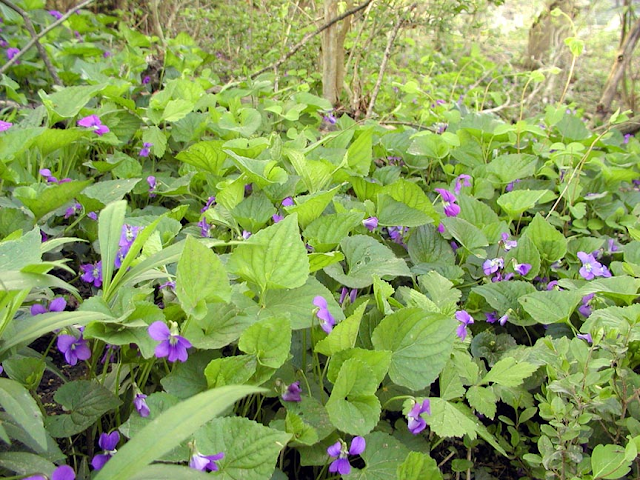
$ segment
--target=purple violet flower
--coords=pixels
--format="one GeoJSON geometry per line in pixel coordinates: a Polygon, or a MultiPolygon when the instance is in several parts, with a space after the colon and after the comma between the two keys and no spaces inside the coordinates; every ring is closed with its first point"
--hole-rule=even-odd
{"type": "Polygon", "coordinates": [[[211,472],[219,470],[219,466],[215,463],[225,457],[223,452],[213,455],[206,456],[196,451],[192,456],[189,462],[189,467],[201,471],[207,471],[211,472]]]}
{"type": "Polygon", "coordinates": [[[206,202],[204,206],[201,210],[200,213],[203,213],[208,210],[211,206],[216,204],[216,197],[214,196],[210,196],[206,202]]]}
{"type": "Polygon", "coordinates": [[[58,181],[56,177],[52,176],[52,173],[50,169],[44,168],[39,170],[39,175],[40,175],[46,178],[47,183],[58,183],[58,181]]]}
{"type": "Polygon", "coordinates": [[[62,297],[59,297],[52,299],[48,306],[40,304],[36,304],[32,305],[30,311],[31,315],[35,315],[47,313],[52,312],[62,312],[66,307],[66,299],[62,297]]]}
{"type": "Polygon", "coordinates": [[[424,399],[421,404],[416,402],[411,410],[407,415],[408,423],[408,429],[414,436],[421,432],[426,428],[426,421],[422,418],[421,414],[426,413],[429,415],[431,414],[430,403],[429,399],[424,399]]]}
{"type": "Polygon", "coordinates": [[[142,79],[141,83],[144,85],[145,85],[149,84],[151,80],[150,76],[146,76],[142,79]]]}
{"type": "Polygon", "coordinates": [[[351,466],[347,455],[358,455],[365,451],[366,446],[366,442],[364,438],[360,436],[357,436],[352,439],[351,445],[347,451],[347,446],[344,441],[340,440],[326,449],[329,456],[336,459],[329,465],[329,473],[338,473],[341,475],[345,475],[349,474],[351,470],[351,466]]]}
{"type": "Polygon", "coordinates": [[[283,220],[284,218],[284,216],[278,214],[274,214],[273,216],[272,214],[272,219],[274,223],[277,223],[283,220]]]}
{"type": "Polygon", "coordinates": [[[149,416],[150,412],[149,408],[146,402],[147,395],[141,393],[137,393],[134,398],[133,403],[136,410],[140,416],[144,418],[149,416]]]}
{"type": "Polygon", "coordinates": [[[327,333],[331,332],[336,323],[334,318],[328,309],[328,304],[324,297],[320,296],[316,296],[313,301],[313,303],[317,308],[315,313],[320,321],[320,325],[323,330],[327,333]]]}
{"type": "Polygon", "coordinates": [[[293,402],[301,402],[301,393],[300,382],[296,381],[287,386],[286,391],[281,395],[282,401],[293,402]]]}
{"type": "Polygon", "coordinates": [[[13,124],[9,122],[1,121],[0,119],[0,132],[6,131],[13,126],[13,124]]]}
{"type": "Polygon", "coordinates": [[[6,49],[6,55],[8,59],[8,60],[12,60],[20,51],[20,49],[13,47],[6,49]]]}
{"type": "Polygon", "coordinates": [[[599,262],[594,258],[593,254],[588,254],[582,251],[577,253],[578,257],[582,263],[582,267],[580,268],[579,272],[582,277],[587,280],[591,280],[596,277],[602,276],[603,277],[610,277],[611,275],[608,269],[599,262]]]}
{"type": "Polygon", "coordinates": [[[88,360],[91,356],[91,351],[86,340],[84,340],[81,333],[77,338],[72,335],[63,334],[58,336],[57,341],[57,347],[60,352],[63,353],[68,364],[75,366],[79,360],[88,360]]]}
{"type": "Polygon", "coordinates": [[[336,117],[330,112],[323,116],[323,121],[332,125],[336,123],[337,121],[336,117]]]}
{"type": "Polygon", "coordinates": [[[460,212],[460,207],[455,203],[457,199],[455,195],[451,192],[445,189],[438,188],[434,190],[439,193],[443,201],[444,207],[444,212],[447,217],[456,217],[460,212]]]}
{"type": "Polygon", "coordinates": [[[580,307],[578,309],[579,313],[583,315],[585,317],[589,317],[592,312],[592,309],[591,302],[595,295],[595,293],[591,293],[583,297],[582,298],[580,307]]]}
{"type": "Polygon", "coordinates": [[[513,267],[515,272],[523,276],[525,276],[531,271],[532,267],[532,265],[527,263],[522,263],[522,264],[514,262],[514,263],[513,267]]]}
{"type": "Polygon", "coordinates": [[[551,290],[562,290],[558,285],[558,281],[556,280],[552,280],[554,281],[550,281],[547,285],[546,290],[550,291],[551,290]]]}
{"type": "MultiPolygon", "coordinates": [[[[75,480],[75,473],[73,469],[69,466],[65,465],[61,465],[54,470],[51,475],[50,480],[75,480]]],[[[50,478],[44,475],[43,475],[34,475],[27,477],[23,478],[23,480],[47,480],[50,478]]]]}
{"type": "Polygon", "coordinates": [[[90,115],[79,120],[78,119],[77,125],[82,127],[94,129],[93,130],[99,137],[110,131],[108,127],[102,124],[100,119],[96,114],[90,115]]]}
{"type": "Polygon", "coordinates": [[[505,232],[504,231],[501,235],[501,241],[500,239],[499,244],[505,251],[509,251],[513,248],[517,247],[517,241],[513,240],[508,240],[509,238],[509,234],[505,232]]]}
{"type": "Polygon", "coordinates": [[[148,328],[148,332],[151,338],[162,342],[156,346],[155,355],[158,358],[168,357],[168,361],[173,362],[177,360],[184,362],[188,359],[187,349],[192,346],[188,340],[177,333],[177,324],[173,321],[171,331],[168,326],[162,321],[155,321],[148,328]]]}
{"type": "Polygon", "coordinates": [[[456,178],[456,184],[454,190],[454,195],[458,195],[463,187],[468,187],[472,186],[470,181],[472,177],[463,173],[456,178]]]}
{"type": "Polygon", "coordinates": [[[79,277],[84,281],[88,283],[93,283],[94,286],[98,288],[102,285],[102,265],[101,260],[95,264],[85,264],[80,266],[84,273],[79,277]]]}
{"type": "Polygon", "coordinates": [[[56,10],[50,10],[46,13],[48,13],[52,16],[57,20],[60,20],[63,16],[63,15],[60,11],[56,10]]]}
{"type": "Polygon", "coordinates": [[[77,212],[78,212],[82,210],[82,206],[79,202],[74,202],[74,204],[67,208],[65,211],[64,219],[67,219],[77,214],[77,212]]]}
{"type": "Polygon", "coordinates": [[[294,202],[292,198],[293,197],[287,197],[282,200],[281,205],[284,207],[294,206],[294,202]]]}
{"type": "Polygon", "coordinates": [[[371,232],[372,232],[377,228],[378,224],[378,218],[374,216],[373,216],[366,219],[362,222],[363,226],[369,230],[371,232]]]}
{"type": "Polygon", "coordinates": [[[98,219],[98,216],[96,212],[92,211],[93,212],[89,212],[87,215],[90,219],[94,220],[94,221],[98,219]]]}
{"type": "Polygon", "coordinates": [[[504,267],[504,261],[502,257],[497,257],[497,258],[485,260],[482,267],[485,275],[490,275],[496,272],[504,267]]]}
{"type": "Polygon", "coordinates": [[[443,223],[439,223],[438,228],[437,226],[437,231],[442,234],[443,233],[445,232],[445,227],[443,223]]]}
{"type": "Polygon", "coordinates": [[[100,470],[116,452],[116,447],[120,439],[119,431],[115,431],[109,434],[101,433],[97,444],[103,449],[104,453],[94,456],[91,462],[92,467],[96,470],[100,470]]]}
{"type": "Polygon", "coordinates": [[[149,186],[149,191],[148,189],[149,197],[152,197],[151,198],[156,196],[156,195],[155,191],[157,186],[157,181],[155,176],[148,176],[146,180],[149,186]]]}
{"type": "Polygon", "coordinates": [[[456,331],[456,335],[463,341],[466,339],[467,333],[467,326],[474,323],[474,319],[469,313],[463,310],[455,312],[455,316],[458,321],[461,322],[456,331]]]}
{"type": "Polygon", "coordinates": [[[405,247],[404,239],[404,235],[409,231],[409,227],[397,226],[390,226],[392,227],[387,227],[387,231],[389,235],[393,242],[405,247]]]}
{"type": "Polygon", "coordinates": [[[509,318],[508,314],[504,314],[498,321],[498,323],[502,326],[504,326],[507,322],[509,318]]]}
{"type": "Polygon", "coordinates": [[[205,217],[203,217],[197,224],[200,228],[201,232],[201,236],[204,238],[210,238],[211,236],[211,230],[213,226],[207,222],[205,217]]]}
{"type": "Polygon", "coordinates": [[[344,305],[343,304],[347,297],[348,294],[350,301],[351,305],[352,304],[354,303],[357,297],[357,289],[353,289],[349,290],[347,287],[343,287],[341,291],[341,295],[339,301],[340,305],[344,305]]]}
{"type": "Polygon", "coordinates": [[[513,190],[516,183],[520,183],[522,181],[519,179],[517,179],[507,184],[506,188],[505,186],[505,191],[508,192],[514,191],[513,190]]]}
{"type": "Polygon", "coordinates": [[[497,320],[498,322],[498,314],[495,310],[494,312],[485,313],[487,323],[495,323],[497,320]]]}
{"type": "Polygon", "coordinates": [[[623,144],[628,144],[628,143],[630,139],[633,135],[631,134],[626,134],[624,135],[623,144]]]}
{"type": "Polygon", "coordinates": [[[592,337],[590,333],[586,333],[588,334],[577,334],[576,337],[583,340],[587,341],[589,343],[593,343],[593,341],[592,337]]]}
{"type": "Polygon", "coordinates": [[[251,237],[252,235],[252,233],[246,230],[243,230],[242,234],[242,238],[245,240],[251,237]]]}
{"type": "Polygon", "coordinates": [[[141,157],[148,157],[150,153],[150,149],[153,145],[153,143],[145,142],[140,150],[139,155],[141,157]]]}

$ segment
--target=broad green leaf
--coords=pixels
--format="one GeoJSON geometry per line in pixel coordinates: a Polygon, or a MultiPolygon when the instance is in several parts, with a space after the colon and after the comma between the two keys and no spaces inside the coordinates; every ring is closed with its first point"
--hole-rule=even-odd
{"type": "Polygon", "coordinates": [[[204,392],[192,397],[169,409],[145,427],[125,444],[118,451],[96,475],[96,480],[127,480],[140,471],[147,465],[159,458],[194,433],[199,428],[224,411],[236,401],[247,395],[264,391],[260,388],[245,386],[230,386],[204,392]],[[198,415],[193,414],[198,411],[198,415]]]}
{"type": "Polygon", "coordinates": [[[448,155],[451,149],[451,145],[447,142],[441,136],[431,132],[422,132],[419,136],[414,134],[413,140],[407,151],[410,154],[427,158],[421,159],[407,159],[409,165],[421,168],[426,168],[435,159],[443,159],[448,155]]]}
{"type": "Polygon", "coordinates": [[[215,359],[210,362],[205,369],[204,372],[209,388],[221,387],[229,385],[238,385],[246,383],[252,377],[256,371],[257,365],[257,361],[255,357],[250,355],[237,355],[235,356],[227,357],[215,359]]]}
{"type": "Polygon", "coordinates": [[[333,383],[335,383],[343,363],[350,359],[356,359],[365,364],[370,368],[373,374],[372,378],[374,379],[376,384],[381,384],[387,374],[391,360],[391,356],[392,352],[387,350],[381,350],[377,351],[360,348],[348,348],[350,349],[340,350],[332,355],[329,363],[329,367],[327,371],[327,379],[333,383]]]}
{"type": "Polygon", "coordinates": [[[278,166],[278,162],[274,160],[261,160],[244,157],[237,154],[231,150],[226,149],[224,152],[231,157],[233,162],[240,171],[244,173],[251,183],[255,183],[262,188],[274,183],[283,184],[288,180],[288,175],[282,167],[278,166]]]}
{"type": "Polygon", "coordinates": [[[609,307],[595,310],[586,320],[581,329],[584,332],[592,331],[598,328],[604,328],[605,332],[615,332],[616,336],[619,334],[623,337],[629,337],[629,341],[633,342],[640,340],[640,329],[637,328],[637,319],[640,318],[640,304],[633,304],[633,305],[622,307],[609,307]]]}
{"type": "Polygon", "coordinates": [[[254,324],[245,330],[240,337],[238,344],[238,348],[247,354],[255,356],[259,364],[276,369],[283,365],[288,357],[291,345],[291,326],[289,321],[285,318],[274,317],[254,324]]]}
{"type": "Polygon", "coordinates": [[[328,191],[317,192],[309,195],[302,195],[295,198],[296,205],[284,208],[289,213],[297,213],[300,227],[304,229],[312,222],[320,217],[323,212],[336,194],[343,187],[339,185],[328,191]]]}
{"type": "Polygon", "coordinates": [[[413,230],[411,235],[407,243],[408,253],[413,263],[432,263],[436,262],[453,263],[455,255],[450,245],[436,229],[435,225],[423,225],[413,230]]]}
{"type": "Polygon", "coordinates": [[[67,182],[56,185],[48,185],[37,191],[32,189],[28,190],[20,190],[20,194],[16,193],[16,197],[28,208],[32,211],[37,221],[48,213],[53,211],[71,201],[92,182],[88,180],[86,181],[75,181],[67,182]]]}
{"type": "Polygon", "coordinates": [[[506,313],[508,309],[517,310],[520,304],[518,300],[525,295],[536,292],[535,288],[531,283],[522,281],[515,280],[513,281],[506,281],[483,284],[472,289],[472,294],[481,295],[492,308],[502,315],[506,313]]]}
{"type": "Polygon", "coordinates": [[[619,275],[607,278],[596,278],[588,282],[580,288],[580,292],[584,295],[592,293],[600,293],[608,297],[621,300],[630,305],[637,297],[638,290],[640,287],[640,279],[624,275],[619,275]]]}
{"type": "Polygon", "coordinates": [[[631,463],[633,459],[627,459],[625,452],[625,448],[621,446],[612,444],[604,445],[600,444],[595,447],[592,453],[591,459],[591,463],[594,479],[616,479],[621,478],[628,474],[631,467],[631,463]]]}
{"type": "Polygon", "coordinates": [[[371,201],[375,201],[378,194],[382,192],[383,186],[378,183],[375,183],[371,180],[367,178],[357,177],[351,176],[349,181],[355,193],[357,198],[361,201],[369,200],[371,201]]]}
{"type": "Polygon", "coordinates": [[[422,480],[426,479],[435,480],[442,480],[442,475],[436,461],[427,454],[412,451],[407,455],[406,459],[398,468],[396,476],[397,480],[422,480]]]}
{"type": "Polygon", "coordinates": [[[109,180],[101,181],[87,187],[77,197],[79,201],[83,204],[88,211],[96,211],[101,209],[108,204],[120,200],[136,186],[142,180],[139,178],[133,178],[131,179],[109,180]]]}
{"type": "Polygon", "coordinates": [[[340,243],[343,239],[347,237],[352,230],[361,224],[364,215],[360,212],[349,212],[323,215],[310,223],[303,231],[303,235],[310,245],[314,247],[316,252],[326,252],[332,249],[340,243]]]}
{"type": "MultiPolygon", "coordinates": [[[[270,423],[270,427],[275,427],[281,422],[285,431],[293,436],[292,439],[291,446],[300,445],[314,445],[319,441],[318,434],[315,428],[310,425],[305,423],[299,415],[288,411],[284,421],[278,420],[270,423]]],[[[282,429],[278,426],[277,428],[282,429]]]]}
{"type": "Polygon", "coordinates": [[[170,373],[162,378],[160,382],[167,393],[181,399],[185,399],[207,390],[207,382],[203,372],[211,359],[213,354],[209,352],[196,352],[190,353],[186,362],[176,362],[173,367],[170,373]]]}
{"type": "Polygon", "coordinates": [[[85,132],[75,129],[47,129],[39,136],[35,138],[32,147],[39,149],[43,157],[45,157],[56,150],[72,144],[87,134],[85,132]]]}
{"type": "Polygon", "coordinates": [[[219,140],[213,140],[195,143],[187,149],[177,154],[176,159],[193,166],[199,170],[209,172],[215,175],[220,175],[223,170],[223,165],[228,155],[222,149],[223,141],[219,140]]]}
{"type": "Polygon", "coordinates": [[[337,324],[327,337],[319,341],[314,347],[315,351],[327,356],[331,356],[340,351],[354,347],[357,337],[361,320],[368,302],[365,302],[356,309],[353,314],[346,319],[337,324]]]}
{"type": "Polygon", "coordinates": [[[231,214],[244,230],[251,232],[256,232],[265,226],[267,223],[277,211],[271,202],[263,192],[252,193],[248,198],[243,200],[231,210],[231,214]]]}
{"type": "Polygon", "coordinates": [[[524,310],[537,322],[546,325],[560,322],[567,321],[570,316],[581,301],[581,294],[575,291],[564,291],[553,290],[549,291],[539,291],[528,294],[518,299],[519,303],[523,306],[524,310]]]}
{"type": "Polygon", "coordinates": [[[564,235],[551,225],[538,213],[524,231],[524,234],[534,243],[541,255],[548,263],[552,263],[563,258],[567,250],[567,241],[564,235]]]}
{"type": "Polygon", "coordinates": [[[224,266],[218,257],[200,241],[188,235],[177,269],[175,291],[181,306],[186,313],[197,318],[203,318],[207,312],[207,303],[214,302],[229,302],[231,295],[231,287],[224,266]]]}
{"type": "Polygon", "coordinates": [[[140,472],[132,476],[130,480],[206,480],[211,478],[206,472],[199,471],[187,466],[183,466],[167,464],[154,464],[143,468],[140,472]]]}
{"type": "Polygon", "coordinates": [[[99,85],[75,86],[67,87],[49,95],[41,90],[38,93],[47,109],[52,111],[59,116],[63,118],[70,118],[76,116],[80,111],[97,93],[103,89],[105,85],[97,84],[99,85]]]}
{"type": "Polygon", "coordinates": [[[311,273],[321,270],[335,263],[341,262],[344,258],[344,255],[340,252],[328,252],[326,253],[312,253],[308,255],[310,272],[311,273]]]}
{"type": "Polygon", "coordinates": [[[516,180],[534,175],[536,168],[538,158],[534,155],[528,154],[508,154],[495,157],[487,167],[486,171],[491,174],[495,175],[500,183],[505,185],[516,180]]]}
{"type": "Polygon", "coordinates": [[[175,99],[168,102],[162,114],[161,120],[167,122],[175,122],[187,116],[191,112],[192,112],[195,105],[194,103],[186,100],[179,99],[175,99]]]}
{"type": "Polygon", "coordinates": [[[357,137],[347,150],[346,161],[349,168],[354,174],[361,176],[366,176],[368,175],[372,160],[372,144],[373,128],[369,127],[363,131],[360,131],[357,137]]]}
{"type": "Polygon", "coordinates": [[[531,280],[537,276],[540,270],[541,261],[540,254],[535,244],[527,235],[524,235],[519,238],[517,247],[506,253],[504,261],[505,267],[512,266],[514,261],[518,263],[525,263],[530,264],[532,268],[525,277],[526,278],[531,280]]]}
{"type": "Polygon", "coordinates": [[[380,243],[370,236],[362,235],[356,235],[343,239],[340,245],[345,256],[348,267],[346,274],[338,263],[326,267],[324,271],[335,280],[350,288],[364,288],[372,284],[374,274],[382,278],[401,276],[410,276],[410,272],[404,260],[396,257],[392,250],[380,243]]]}
{"type": "Polygon", "coordinates": [[[461,246],[473,254],[481,257],[482,259],[486,254],[483,248],[489,245],[487,238],[480,229],[463,219],[456,217],[448,217],[441,220],[447,230],[461,246]]]}
{"type": "Polygon", "coordinates": [[[472,439],[477,438],[476,418],[466,405],[451,403],[439,398],[430,398],[431,414],[423,417],[434,433],[440,437],[460,437],[467,435],[472,439]]]}
{"type": "Polygon", "coordinates": [[[439,221],[439,217],[434,208],[433,205],[424,192],[417,184],[404,179],[400,179],[390,185],[383,187],[377,197],[377,215],[380,225],[389,226],[400,225],[408,227],[414,227],[430,223],[439,221]]]}
{"type": "Polygon", "coordinates": [[[527,362],[519,362],[512,357],[506,357],[497,362],[481,381],[480,384],[487,384],[491,382],[507,387],[516,387],[522,384],[524,380],[534,373],[539,367],[527,362]]]}
{"type": "Polygon", "coordinates": [[[121,405],[120,399],[104,387],[96,382],[85,380],[79,380],[64,384],[57,390],[54,396],[55,401],[63,406],[67,413],[46,418],[45,422],[47,429],[52,436],[56,438],[68,437],[78,434],[93,424],[105,413],[116,408],[121,405]]]}
{"type": "Polygon", "coordinates": [[[493,211],[489,205],[468,195],[462,194],[457,195],[457,201],[461,209],[460,213],[458,217],[467,221],[477,227],[483,227],[498,223],[500,220],[497,214],[493,211]]]}
{"type": "MultiPolygon", "coordinates": [[[[380,431],[376,431],[365,436],[366,448],[361,456],[365,463],[365,467],[361,469],[353,468],[351,472],[347,478],[358,480],[399,480],[401,477],[396,476],[397,471],[406,458],[409,453],[409,449],[394,436],[380,431]]],[[[420,477],[426,479],[431,477],[420,477]]],[[[433,476],[434,480],[438,478],[433,476]]]]}
{"type": "Polygon", "coordinates": [[[332,425],[325,408],[319,400],[313,397],[303,394],[301,402],[284,402],[286,410],[297,415],[307,424],[312,426],[317,433],[319,440],[326,438],[331,433],[335,431],[335,427],[332,425]]]}
{"type": "Polygon", "coordinates": [[[39,228],[35,228],[15,240],[7,240],[0,242],[0,271],[19,270],[28,265],[37,263],[41,261],[41,247],[42,239],[39,228]]]}
{"type": "Polygon", "coordinates": [[[326,405],[327,411],[332,422],[338,429],[353,435],[363,435],[371,431],[379,421],[381,410],[380,402],[375,395],[378,385],[370,367],[358,359],[352,358],[344,362],[341,367],[330,397],[326,405]]]}
{"type": "Polygon", "coordinates": [[[44,428],[43,421],[43,417],[39,407],[25,388],[16,381],[5,378],[0,378],[0,404],[4,410],[24,431],[30,437],[44,450],[47,446],[47,433],[44,428]]]}
{"type": "Polygon", "coordinates": [[[270,479],[275,467],[280,451],[284,448],[291,438],[291,434],[279,431],[242,417],[227,417],[214,420],[196,432],[195,441],[200,452],[209,456],[224,451],[225,457],[217,462],[220,469],[214,475],[224,480],[265,480],[270,479]]]}
{"type": "Polygon", "coordinates": [[[16,451],[10,452],[9,451],[0,453],[0,467],[14,472],[19,475],[33,475],[37,474],[46,475],[51,475],[56,466],[50,461],[39,455],[33,453],[16,451]]]}
{"type": "Polygon", "coordinates": [[[112,275],[114,268],[114,263],[119,247],[119,242],[124,222],[125,213],[127,204],[123,199],[109,204],[101,211],[98,221],[98,236],[100,248],[102,265],[102,274],[103,288],[105,291],[109,290],[112,275]]]}
{"type": "Polygon", "coordinates": [[[417,308],[405,308],[385,317],[373,332],[371,340],[376,350],[389,350],[393,352],[389,373],[391,380],[398,385],[415,390],[420,390],[430,385],[438,376],[449,358],[454,343],[456,323],[452,318],[434,313],[429,313],[417,308]]]}
{"type": "Polygon", "coordinates": [[[540,199],[550,191],[544,190],[515,190],[501,195],[497,201],[498,205],[505,211],[510,218],[514,219],[524,212],[533,208],[540,199]]]}
{"type": "Polygon", "coordinates": [[[309,264],[306,248],[301,240],[297,224],[297,214],[292,214],[276,224],[261,230],[236,247],[230,257],[228,264],[229,270],[245,279],[258,285],[262,292],[271,289],[297,288],[305,284],[309,273],[309,264]]]}
{"type": "Polygon", "coordinates": [[[438,308],[440,312],[446,315],[453,315],[456,309],[457,302],[460,300],[461,292],[457,289],[453,288],[453,283],[435,271],[432,271],[425,275],[421,275],[418,280],[421,289],[426,292],[438,308]]]}
{"type": "Polygon", "coordinates": [[[245,137],[249,137],[255,133],[260,128],[262,121],[262,117],[258,111],[252,108],[244,108],[239,111],[239,122],[236,122],[231,113],[224,114],[220,120],[218,126],[223,129],[236,132],[245,137]]]}

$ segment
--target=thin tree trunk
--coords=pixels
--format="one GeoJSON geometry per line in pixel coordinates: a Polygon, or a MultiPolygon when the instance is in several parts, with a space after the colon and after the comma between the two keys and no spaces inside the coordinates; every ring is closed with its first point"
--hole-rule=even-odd
{"type": "Polygon", "coordinates": [[[616,94],[617,88],[620,81],[623,77],[626,68],[629,63],[633,52],[640,38],[640,20],[639,18],[629,31],[617,54],[613,64],[608,78],[605,85],[601,98],[596,108],[596,114],[601,120],[610,113],[611,105],[616,94]]]}

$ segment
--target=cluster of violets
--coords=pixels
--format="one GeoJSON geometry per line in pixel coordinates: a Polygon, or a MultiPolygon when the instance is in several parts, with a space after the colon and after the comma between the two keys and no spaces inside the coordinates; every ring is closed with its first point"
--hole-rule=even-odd
{"type": "Polygon", "coordinates": [[[99,136],[101,136],[109,132],[110,130],[106,125],[102,124],[101,120],[97,115],[93,114],[83,118],[77,121],[77,125],[83,127],[91,129],[99,136]]]}

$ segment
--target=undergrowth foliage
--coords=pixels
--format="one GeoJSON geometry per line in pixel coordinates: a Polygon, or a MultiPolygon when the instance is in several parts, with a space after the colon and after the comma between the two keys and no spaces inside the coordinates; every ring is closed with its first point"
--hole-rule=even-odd
{"type": "MultiPolygon", "coordinates": [[[[0,384],[0,470],[5,477],[70,479],[201,478],[205,471],[222,478],[262,479],[305,478],[401,479],[450,478],[460,472],[478,478],[509,469],[521,478],[611,479],[638,475],[637,451],[640,440],[640,308],[636,302],[640,282],[640,143],[609,128],[591,133],[578,115],[563,106],[547,106],[544,115],[511,123],[475,110],[461,98],[435,99],[409,82],[402,86],[418,123],[428,120],[430,129],[357,120],[336,113],[302,81],[276,93],[269,75],[212,92],[218,81],[207,67],[208,56],[185,34],[169,39],[159,78],[148,67],[151,39],[110,18],[79,11],[43,41],[67,86],[52,89],[40,59],[30,50],[0,81],[4,98],[19,105],[2,110],[0,128],[0,357],[4,371],[0,384]]],[[[28,40],[19,17],[1,5],[5,57],[28,40]]],[[[33,19],[43,25],[58,17],[31,2],[33,19]]]]}

